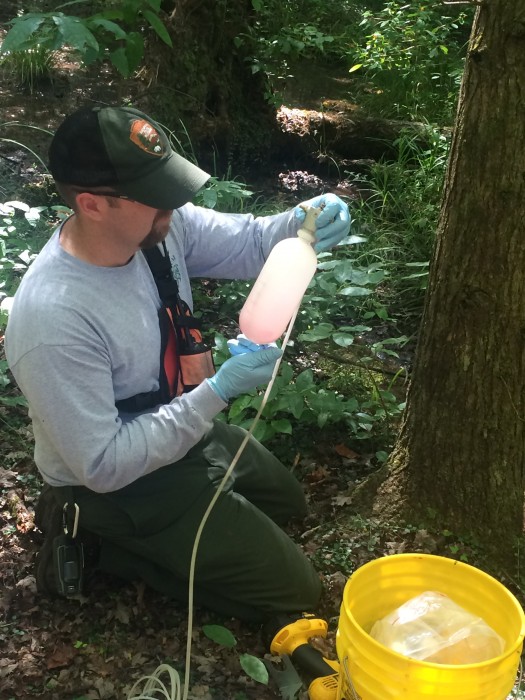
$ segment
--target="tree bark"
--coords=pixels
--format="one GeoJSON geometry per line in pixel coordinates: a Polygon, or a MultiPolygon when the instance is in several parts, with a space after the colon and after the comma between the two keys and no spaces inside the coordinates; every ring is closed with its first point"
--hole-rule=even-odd
{"type": "Polygon", "coordinates": [[[523,126],[523,97],[525,93],[525,0],[493,0],[481,3],[474,22],[462,86],[424,312],[403,427],[389,463],[389,473],[378,492],[375,509],[385,515],[405,514],[412,522],[435,517],[437,522],[459,533],[474,533],[503,556],[511,554],[511,545],[523,531],[525,435],[525,245],[523,233],[525,217],[525,130],[523,126]]]}
{"type": "Polygon", "coordinates": [[[182,146],[189,150],[196,149],[199,162],[204,167],[218,167],[225,173],[230,162],[235,161],[237,166],[245,166],[255,159],[267,156],[268,133],[275,129],[275,109],[265,98],[264,75],[252,73],[250,59],[252,45],[249,38],[250,28],[256,19],[250,0],[229,0],[225,2],[212,2],[208,0],[165,0],[163,8],[173,44],[171,49],[153,36],[150,40],[145,61],[147,78],[150,84],[149,99],[155,115],[182,137],[182,146]]]}

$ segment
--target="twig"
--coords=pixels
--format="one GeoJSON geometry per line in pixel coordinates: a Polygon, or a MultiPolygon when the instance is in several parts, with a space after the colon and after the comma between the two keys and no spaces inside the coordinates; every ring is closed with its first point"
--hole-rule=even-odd
{"type": "MultiPolygon", "coordinates": [[[[382,367],[374,366],[366,367],[360,359],[354,360],[339,356],[324,350],[316,352],[321,356],[331,360],[337,361],[339,363],[361,368],[361,369],[365,368],[370,371],[385,375],[394,377],[401,372],[405,374],[405,375],[408,380],[408,369],[400,365],[395,371],[382,367]]],[[[355,344],[354,347],[358,347],[355,344]]]]}

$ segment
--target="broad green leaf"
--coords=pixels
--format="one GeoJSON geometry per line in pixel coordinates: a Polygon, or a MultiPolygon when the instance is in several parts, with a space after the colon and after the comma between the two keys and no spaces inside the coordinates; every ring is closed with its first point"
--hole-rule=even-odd
{"type": "Polygon", "coordinates": [[[333,296],[337,291],[337,287],[335,283],[331,279],[330,275],[320,275],[316,282],[318,287],[325,292],[325,296],[333,296]]]}
{"type": "Polygon", "coordinates": [[[271,423],[272,428],[279,434],[292,434],[292,425],[288,419],[280,419],[276,420],[272,420],[271,423]]]}
{"type": "Polygon", "coordinates": [[[282,362],[280,368],[280,377],[283,384],[287,384],[291,382],[293,378],[293,369],[290,364],[286,362],[282,362]]]}
{"type": "Polygon", "coordinates": [[[363,333],[371,331],[373,329],[369,326],[361,325],[357,325],[353,326],[341,326],[338,331],[344,332],[363,333]]]}
{"type": "Polygon", "coordinates": [[[327,270],[331,270],[339,264],[341,264],[336,260],[331,259],[323,262],[318,262],[317,266],[318,270],[326,271],[327,270]]]}
{"type": "Polygon", "coordinates": [[[24,215],[26,219],[31,225],[35,225],[40,218],[40,213],[47,208],[43,206],[38,207],[31,207],[24,215]]]}
{"type": "Polygon", "coordinates": [[[288,409],[296,419],[300,419],[305,407],[304,397],[301,393],[295,392],[286,397],[286,403],[288,409]]]}
{"type": "Polygon", "coordinates": [[[317,417],[317,421],[318,427],[322,429],[326,424],[328,420],[329,416],[329,414],[325,412],[320,412],[317,417]]]}
{"type": "Polygon", "coordinates": [[[7,201],[1,206],[16,209],[18,209],[27,213],[30,209],[29,205],[23,202],[15,200],[11,200],[13,201],[7,201]]]}
{"type": "Polygon", "coordinates": [[[93,17],[89,19],[89,26],[95,28],[101,28],[107,31],[112,34],[118,39],[125,39],[127,34],[118,24],[107,19],[100,17],[93,17]]]}
{"type": "Polygon", "coordinates": [[[11,21],[12,27],[8,32],[0,46],[0,53],[22,50],[38,44],[36,37],[30,42],[28,41],[46,19],[46,15],[38,13],[31,13],[11,21]]]}
{"type": "Polygon", "coordinates": [[[251,401],[251,396],[245,394],[239,397],[231,404],[228,414],[230,418],[234,418],[239,415],[243,413],[244,411],[249,405],[251,401]]]}
{"type": "Polygon", "coordinates": [[[314,384],[313,377],[313,371],[310,369],[308,369],[299,374],[295,381],[295,384],[299,392],[301,392],[311,388],[314,384]]]}
{"type": "Polygon", "coordinates": [[[334,269],[334,275],[336,279],[340,283],[342,283],[352,279],[354,274],[354,266],[352,262],[348,260],[339,263],[334,269]]]}
{"type": "Polygon", "coordinates": [[[377,284],[382,281],[385,277],[385,271],[381,269],[374,270],[369,270],[367,274],[367,284],[377,284]]]}
{"type": "Polygon", "coordinates": [[[144,17],[148,20],[149,24],[164,43],[171,47],[173,46],[171,38],[165,26],[158,16],[153,12],[149,10],[144,10],[143,13],[144,17]]]}
{"type": "Polygon", "coordinates": [[[357,297],[358,296],[369,296],[373,291],[364,287],[349,286],[339,291],[340,295],[357,297]]]}
{"type": "Polygon", "coordinates": [[[253,679],[258,682],[267,685],[269,678],[268,672],[263,662],[255,656],[248,654],[243,654],[239,656],[241,666],[246,673],[253,679]]]}
{"type": "Polygon", "coordinates": [[[6,397],[0,396],[0,403],[1,403],[7,406],[27,406],[27,400],[23,397],[6,397]]]}
{"type": "Polygon", "coordinates": [[[300,335],[299,338],[300,340],[304,340],[312,342],[325,339],[331,336],[331,335],[334,330],[334,325],[327,323],[321,323],[316,326],[312,329],[310,329],[300,335]]]}
{"type": "Polygon", "coordinates": [[[332,337],[334,342],[338,345],[342,347],[348,347],[353,344],[354,340],[353,336],[347,333],[335,332],[332,337]]]}
{"type": "Polygon", "coordinates": [[[203,625],[202,630],[206,637],[219,644],[225,647],[231,648],[236,647],[237,641],[233,634],[227,628],[220,625],[203,625]]]}
{"type": "Polygon", "coordinates": [[[202,201],[204,207],[212,209],[216,206],[218,197],[216,190],[208,188],[201,193],[202,201]]]}
{"type": "MultiPolygon", "coordinates": [[[[254,429],[253,436],[260,442],[264,442],[272,438],[275,433],[271,426],[268,422],[261,418],[254,429]]],[[[248,430],[251,427],[252,421],[248,421],[247,423],[241,426],[248,430]]]]}
{"type": "Polygon", "coordinates": [[[53,21],[57,27],[60,34],[63,40],[63,44],[68,46],[83,53],[88,47],[95,51],[99,51],[99,46],[95,37],[82,20],[78,17],[68,16],[59,13],[52,16],[53,21]]]}
{"type": "Polygon", "coordinates": [[[136,32],[130,32],[127,34],[126,45],[126,55],[127,57],[129,74],[133,73],[139,66],[143,56],[144,50],[144,42],[142,36],[136,32]]]}
{"type": "Polygon", "coordinates": [[[357,235],[350,235],[342,241],[342,243],[351,245],[353,244],[357,244],[362,242],[366,242],[368,239],[365,237],[357,235]]]}
{"type": "Polygon", "coordinates": [[[125,48],[121,47],[110,53],[110,59],[112,63],[115,67],[124,77],[128,77],[130,74],[128,61],[125,48]]]}

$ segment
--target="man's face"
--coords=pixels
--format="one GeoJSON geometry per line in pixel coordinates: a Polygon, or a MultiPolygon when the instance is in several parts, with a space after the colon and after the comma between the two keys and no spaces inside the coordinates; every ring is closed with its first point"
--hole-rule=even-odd
{"type": "Polygon", "coordinates": [[[168,232],[172,214],[172,210],[156,210],[156,214],[155,214],[149,231],[139,244],[140,249],[146,249],[151,248],[163,241],[166,237],[168,232]]]}
{"type": "Polygon", "coordinates": [[[151,248],[164,240],[168,233],[173,210],[162,210],[153,208],[131,199],[106,197],[109,206],[108,213],[108,222],[110,229],[116,237],[141,249],[151,248]]]}

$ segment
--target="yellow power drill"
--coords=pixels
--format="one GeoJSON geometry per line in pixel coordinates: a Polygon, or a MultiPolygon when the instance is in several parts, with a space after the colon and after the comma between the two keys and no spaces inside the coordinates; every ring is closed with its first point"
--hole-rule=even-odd
{"type": "Polygon", "coordinates": [[[336,700],[338,687],[339,671],[339,662],[325,659],[320,652],[310,645],[309,640],[313,637],[326,637],[328,627],[327,622],[312,615],[305,614],[300,618],[289,622],[280,628],[271,641],[270,648],[271,653],[275,655],[289,655],[293,663],[307,675],[310,680],[308,691],[310,700],[336,700]]]}

